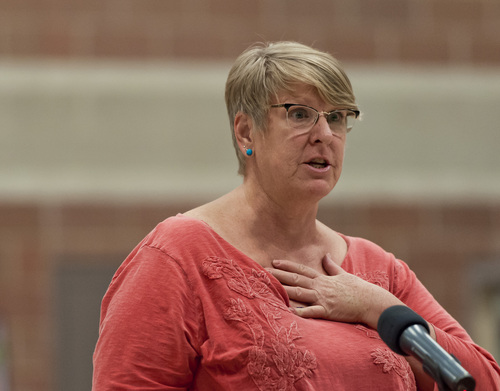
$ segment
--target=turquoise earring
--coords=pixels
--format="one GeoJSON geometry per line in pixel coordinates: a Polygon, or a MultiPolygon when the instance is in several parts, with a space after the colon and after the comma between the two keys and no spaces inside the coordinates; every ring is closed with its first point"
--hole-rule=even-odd
{"type": "Polygon", "coordinates": [[[247,149],[246,146],[243,146],[243,147],[245,150],[246,155],[249,156],[249,157],[253,155],[253,150],[250,148],[247,149]]]}

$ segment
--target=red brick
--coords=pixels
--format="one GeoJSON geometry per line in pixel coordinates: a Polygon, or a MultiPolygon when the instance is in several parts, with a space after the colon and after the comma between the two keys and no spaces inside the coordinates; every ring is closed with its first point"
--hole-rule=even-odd
{"type": "Polygon", "coordinates": [[[451,24],[458,28],[469,27],[476,27],[481,23],[483,14],[483,1],[459,0],[436,0],[430,2],[430,8],[436,25],[447,26],[451,24]]]}
{"type": "Polygon", "coordinates": [[[95,25],[93,46],[94,50],[93,54],[98,57],[127,58],[143,58],[148,56],[148,52],[150,36],[146,26],[138,21],[126,19],[119,19],[112,22],[108,17],[97,20],[95,25]]]}
{"type": "MultiPolygon", "coordinates": [[[[472,47],[472,58],[475,63],[481,65],[496,64],[500,64],[500,39],[496,41],[482,41],[478,39],[474,43],[472,47]]],[[[500,29],[497,34],[497,38],[500,34],[500,29]]]]}
{"type": "Polygon", "coordinates": [[[111,205],[99,205],[87,204],[69,204],[61,205],[59,208],[61,219],[61,224],[63,227],[76,226],[113,226],[116,222],[116,218],[118,215],[118,208],[111,205]]]}
{"type": "MultiPolygon", "coordinates": [[[[73,0],[69,1],[61,0],[24,0],[22,1],[38,2],[44,5],[44,8],[51,11],[62,11],[69,12],[73,14],[79,14],[89,12],[95,13],[104,11],[108,8],[111,2],[98,0],[73,0]]],[[[122,0],[119,2],[112,2],[115,7],[121,3],[123,4],[132,1],[130,0],[122,0]]]]}
{"type": "Polygon", "coordinates": [[[421,217],[421,207],[413,205],[397,204],[382,204],[380,205],[372,205],[369,210],[369,224],[380,229],[387,229],[394,230],[407,229],[413,232],[419,225],[421,217]]]}
{"type": "Polygon", "coordinates": [[[181,20],[176,26],[172,39],[173,55],[182,58],[205,58],[212,59],[224,57],[223,51],[225,39],[224,34],[213,26],[211,22],[206,20],[201,16],[196,20],[187,20],[183,24],[181,20]]]}
{"type": "Polygon", "coordinates": [[[0,203],[0,229],[10,227],[33,227],[37,225],[39,213],[38,206],[33,204],[13,203],[0,203]]]}
{"type": "Polygon", "coordinates": [[[491,208],[487,205],[483,206],[479,205],[457,205],[455,206],[444,206],[442,209],[442,217],[444,226],[449,228],[472,229],[482,232],[487,232],[491,230],[493,213],[491,208]]]}
{"type": "Polygon", "coordinates": [[[337,15],[336,13],[338,6],[335,1],[325,0],[321,0],[306,2],[299,0],[287,0],[280,11],[286,18],[289,26],[300,27],[300,20],[303,18],[317,18],[317,27],[324,25],[325,19],[329,19],[331,21],[335,19],[337,15]]]}
{"type": "Polygon", "coordinates": [[[450,58],[450,49],[448,39],[449,38],[439,33],[427,32],[419,32],[421,33],[407,34],[403,34],[401,38],[399,51],[401,56],[401,61],[407,63],[447,63],[450,58]]]}
{"type": "Polygon", "coordinates": [[[253,42],[271,40],[297,40],[332,52],[344,61],[376,62],[381,61],[400,61],[404,63],[449,63],[500,64],[498,45],[500,6],[489,0],[436,0],[418,4],[409,0],[355,0],[345,3],[321,0],[305,4],[296,0],[285,3],[207,0],[197,2],[176,0],[157,0],[104,2],[97,0],[76,0],[69,2],[58,0],[24,0],[17,2],[4,2],[2,28],[3,39],[0,53],[11,57],[112,57],[128,59],[182,58],[211,60],[233,58],[253,42]]]}
{"type": "Polygon", "coordinates": [[[378,24],[382,23],[385,25],[403,27],[407,26],[411,17],[410,1],[406,0],[366,0],[361,3],[360,2],[359,13],[362,18],[362,24],[365,25],[378,24]]]}
{"type": "Polygon", "coordinates": [[[457,258],[455,252],[449,252],[445,249],[427,249],[423,247],[413,255],[414,260],[410,266],[420,280],[442,306],[460,321],[464,318],[464,307],[462,303],[465,293],[463,288],[465,281],[464,269],[465,263],[462,258],[457,258]]]}
{"type": "Polygon", "coordinates": [[[349,205],[341,204],[334,206],[320,206],[318,213],[318,219],[333,230],[352,236],[370,236],[371,228],[368,223],[367,207],[359,205],[349,205]]]}
{"type": "Polygon", "coordinates": [[[73,50],[73,43],[71,31],[71,21],[66,18],[62,15],[58,15],[57,17],[51,17],[46,19],[42,26],[40,26],[40,31],[38,39],[38,49],[40,54],[44,56],[66,57],[70,55],[73,50]]]}
{"type": "Polygon", "coordinates": [[[255,1],[239,0],[233,0],[229,1],[225,0],[206,0],[201,6],[209,13],[204,13],[206,18],[210,18],[214,16],[219,17],[230,17],[243,15],[250,20],[257,20],[260,13],[259,2],[255,1]]]}
{"type": "Polygon", "coordinates": [[[343,62],[350,61],[369,62],[376,59],[376,51],[375,42],[373,34],[367,34],[363,31],[345,30],[342,29],[335,34],[330,34],[326,42],[326,50],[343,62]]]}

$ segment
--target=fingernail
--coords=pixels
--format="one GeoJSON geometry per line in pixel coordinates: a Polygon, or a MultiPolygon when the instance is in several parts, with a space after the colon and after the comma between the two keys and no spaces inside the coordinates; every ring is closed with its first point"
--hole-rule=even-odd
{"type": "Polygon", "coordinates": [[[280,261],[278,260],[273,260],[272,263],[274,265],[279,265],[280,263],[280,261]]]}

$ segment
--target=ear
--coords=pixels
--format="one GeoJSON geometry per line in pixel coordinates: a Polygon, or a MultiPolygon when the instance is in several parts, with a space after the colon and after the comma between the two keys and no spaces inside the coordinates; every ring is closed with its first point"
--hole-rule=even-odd
{"type": "Polygon", "coordinates": [[[253,141],[253,122],[251,118],[246,114],[242,112],[238,112],[235,117],[234,124],[234,129],[235,137],[240,148],[240,150],[244,153],[246,148],[251,148],[253,141]]]}

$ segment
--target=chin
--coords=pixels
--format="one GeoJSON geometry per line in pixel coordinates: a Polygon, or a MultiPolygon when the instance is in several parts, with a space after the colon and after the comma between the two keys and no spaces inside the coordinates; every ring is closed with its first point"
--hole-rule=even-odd
{"type": "Polygon", "coordinates": [[[308,190],[309,190],[309,196],[312,197],[316,198],[318,201],[330,194],[333,189],[335,185],[336,184],[329,183],[325,183],[325,182],[320,184],[316,183],[311,185],[308,190]]]}

